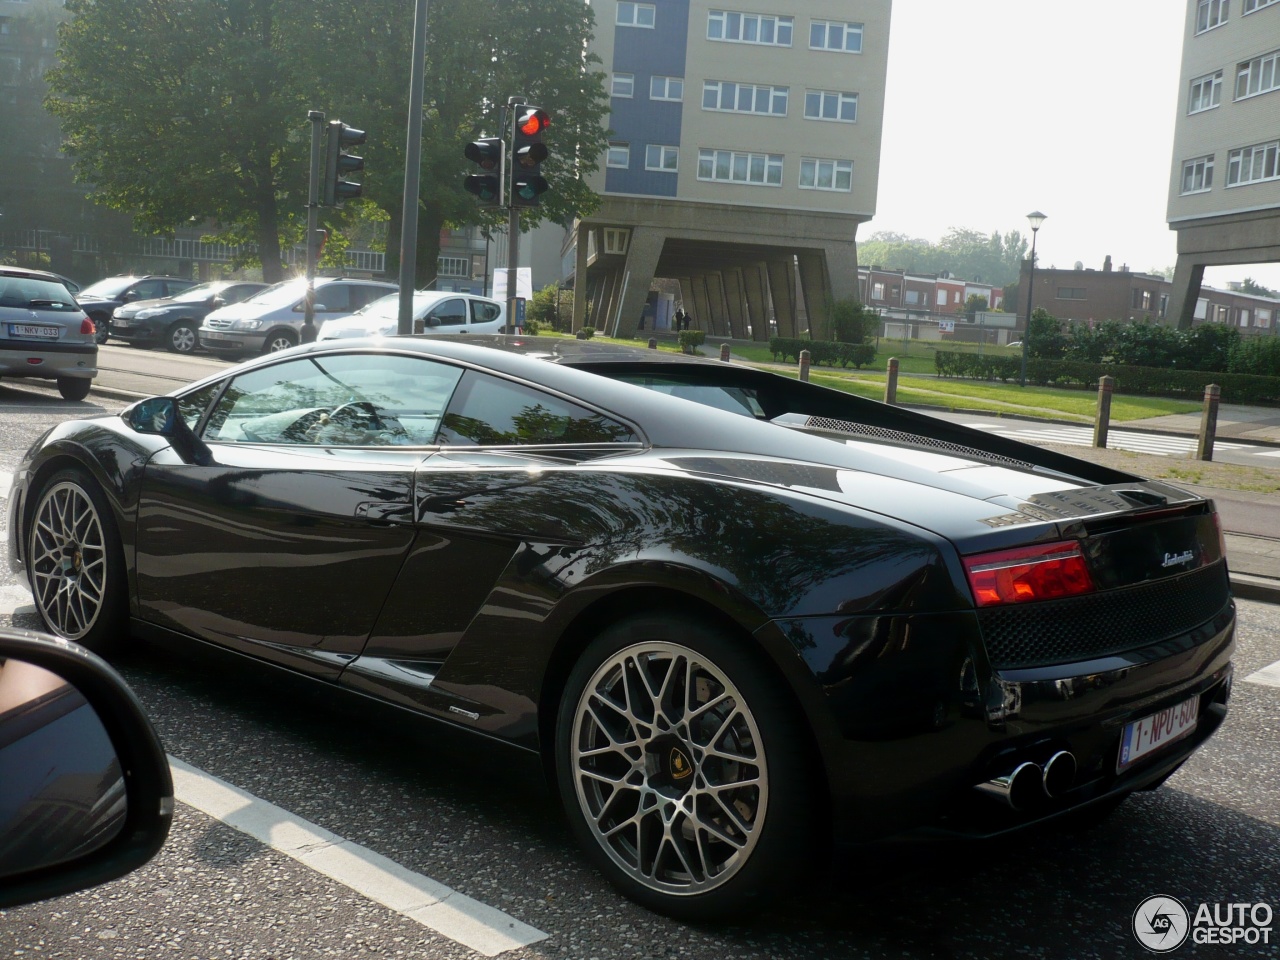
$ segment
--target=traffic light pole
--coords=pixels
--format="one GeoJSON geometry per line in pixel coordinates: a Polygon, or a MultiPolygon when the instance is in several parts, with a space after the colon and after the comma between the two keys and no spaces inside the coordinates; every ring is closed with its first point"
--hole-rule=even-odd
{"type": "Polygon", "coordinates": [[[308,111],[308,118],[312,125],[312,135],[310,165],[310,180],[307,209],[306,248],[306,289],[304,297],[304,320],[300,337],[302,343],[314,342],[317,335],[314,319],[315,291],[314,283],[318,257],[316,247],[316,240],[318,233],[318,217],[321,153],[321,134],[326,116],[322,111],[308,111]]]}
{"type": "MultiPolygon", "coordinates": [[[[505,333],[514,333],[517,319],[518,288],[517,283],[520,230],[520,212],[513,196],[507,198],[509,203],[507,288],[505,333]]],[[[512,148],[508,152],[514,164],[515,131],[514,127],[519,115],[518,107],[525,103],[524,97],[514,96],[508,98],[507,113],[511,120],[511,140],[512,148]]],[[[506,136],[507,128],[504,122],[503,136],[506,136]]],[[[503,176],[507,175],[504,169],[503,176]]]]}
{"type": "Polygon", "coordinates": [[[406,142],[406,160],[402,204],[397,332],[401,335],[413,333],[413,305],[414,301],[420,180],[425,45],[427,29],[428,0],[416,0],[412,45],[412,55],[406,142]]]}

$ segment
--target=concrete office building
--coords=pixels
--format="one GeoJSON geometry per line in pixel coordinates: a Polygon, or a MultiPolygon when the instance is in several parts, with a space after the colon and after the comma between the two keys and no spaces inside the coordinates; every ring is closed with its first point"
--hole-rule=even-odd
{"type": "Polygon", "coordinates": [[[794,335],[801,295],[815,336],[826,330],[830,300],[857,296],[856,231],[875,212],[891,0],[811,0],[800,6],[774,0],[652,0],[589,0],[597,18],[593,51],[601,58],[611,91],[610,144],[604,164],[589,182],[604,198],[600,210],[577,223],[567,245],[577,289],[574,323],[628,335],[637,328],[654,277],[678,279],[684,308],[695,318],[695,326],[717,335],[766,339],[773,320],[780,335],[794,335]]]}
{"type": "Polygon", "coordinates": [[[1204,266],[1280,261],[1280,0],[1187,0],[1185,34],[1167,220],[1178,236],[1178,255],[1169,308],[1169,319],[1183,329],[1193,326],[1204,266]]]}

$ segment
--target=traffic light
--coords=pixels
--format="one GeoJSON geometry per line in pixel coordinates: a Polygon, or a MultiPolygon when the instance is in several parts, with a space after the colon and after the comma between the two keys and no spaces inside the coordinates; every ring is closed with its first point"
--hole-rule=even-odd
{"type": "Polygon", "coordinates": [[[540,108],[526,105],[519,108],[516,120],[511,167],[511,206],[539,206],[539,196],[549,189],[549,184],[540,174],[540,165],[548,156],[548,149],[542,141],[542,135],[550,121],[550,116],[540,108]]]}
{"type": "Polygon", "coordinates": [[[351,148],[366,142],[366,132],[348,126],[338,120],[333,120],[328,123],[326,151],[326,167],[324,181],[324,206],[338,206],[345,200],[359,198],[362,193],[362,184],[343,179],[364,169],[364,159],[346,152],[351,148]]]}
{"type": "Polygon", "coordinates": [[[504,206],[503,187],[503,171],[505,156],[505,143],[501,136],[479,140],[469,143],[464,150],[465,157],[479,166],[483,173],[468,175],[464,183],[465,189],[477,197],[483,206],[504,206]]]}

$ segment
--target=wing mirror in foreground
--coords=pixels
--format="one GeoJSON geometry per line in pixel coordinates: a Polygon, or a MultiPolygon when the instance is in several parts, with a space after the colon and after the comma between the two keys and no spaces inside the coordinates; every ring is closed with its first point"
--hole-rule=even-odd
{"type": "Polygon", "coordinates": [[[171,397],[153,397],[141,401],[125,409],[121,415],[127,424],[135,431],[142,434],[161,436],[169,440],[173,448],[185,462],[206,465],[212,464],[212,451],[190,428],[180,414],[177,401],[171,397]]]}
{"type": "Polygon", "coordinates": [[[150,860],[163,844],[169,832],[173,810],[173,786],[165,753],[139,702],[120,676],[103,660],[78,645],[33,632],[0,628],[0,825],[0,910],[92,887],[127,874],[150,860]]]}

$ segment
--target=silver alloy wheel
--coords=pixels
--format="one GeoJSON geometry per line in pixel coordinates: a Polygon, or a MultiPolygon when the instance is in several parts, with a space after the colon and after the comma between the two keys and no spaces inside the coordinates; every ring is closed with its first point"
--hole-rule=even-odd
{"type": "Polygon", "coordinates": [[[769,799],[768,774],[762,739],[751,709],[722,669],[697,652],[675,643],[652,641],[628,647],[609,657],[592,675],[575,708],[570,759],[580,809],[594,836],[611,859],[635,881],[660,894],[693,895],[707,892],[729,880],[748,863],[763,827],[769,799]]]}
{"type": "Polygon", "coordinates": [[[274,337],[268,342],[266,352],[273,353],[292,348],[296,344],[286,335],[282,334],[274,337]]]}
{"type": "Polygon", "coordinates": [[[197,344],[197,335],[194,329],[188,324],[180,324],[169,331],[169,347],[175,352],[185,354],[193,352],[197,344]]]}
{"type": "Polygon", "coordinates": [[[107,553],[102,521],[87,493],[76,483],[63,481],[45,491],[37,507],[31,536],[29,561],[34,598],[46,621],[57,635],[73,641],[84,637],[97,621],[107,595],[107,553]]]}

